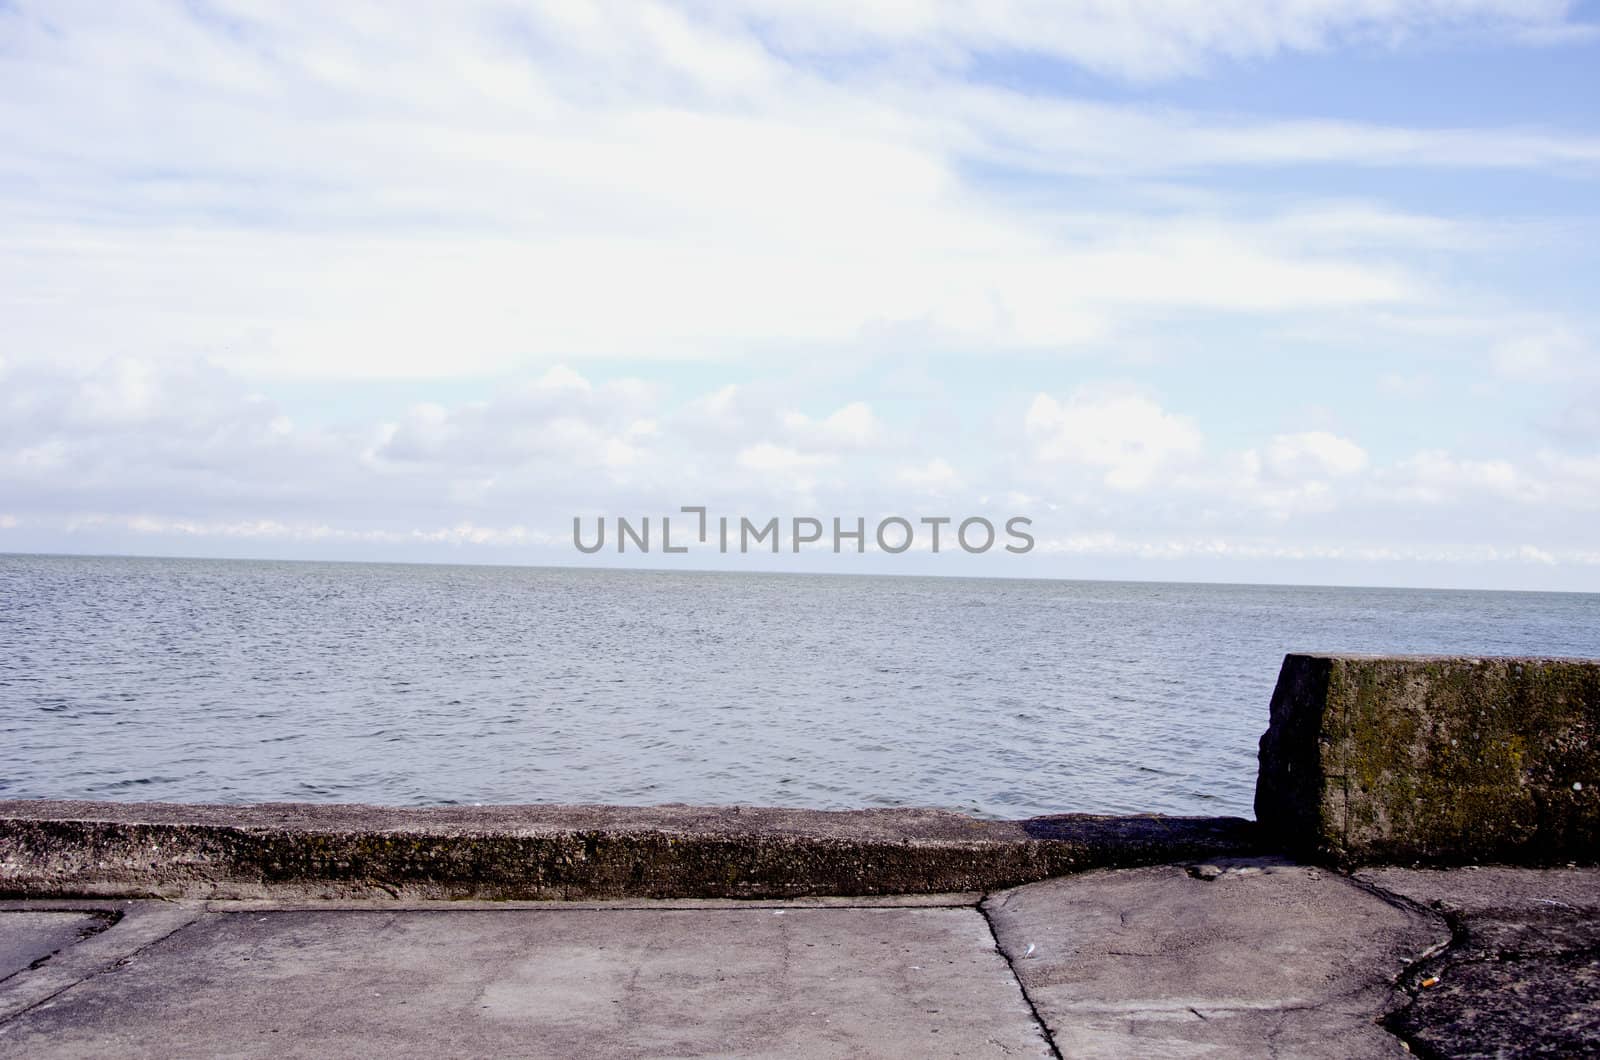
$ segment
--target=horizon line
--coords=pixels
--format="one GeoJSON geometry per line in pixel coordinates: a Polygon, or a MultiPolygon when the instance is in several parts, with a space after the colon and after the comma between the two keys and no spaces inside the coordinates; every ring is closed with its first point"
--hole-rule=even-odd
{"type": "Polygon", "coordinates": [[[0,558],[92,559],[121,559],[166,561],[438,567],[468,567],[531,570],[651,574],[687,574],[907,579],[917,578],[945,580],[1184,586],[1227,588],[1322,589],[1440,593],[1490,593],[1600,597],[1600,592],[1591,590],[1504,588],[1474,588],[1404,585],[1261,581],[1223,581],[1200,579],[1107,578],[1025,575],[991,575],[915,572],[798,570],[761,568],[746,570],[698,567],[657,567],[595,563],[575,564],[393,559],[371,559],[159,554],[126,552],[21,552],[0,550],[0,558]]]}

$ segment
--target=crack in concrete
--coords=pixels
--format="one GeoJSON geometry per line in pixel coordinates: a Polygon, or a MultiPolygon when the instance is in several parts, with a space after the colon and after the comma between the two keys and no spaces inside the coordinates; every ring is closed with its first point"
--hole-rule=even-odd
{"type": "Polygon", "coordinates": [[[1407,1051],[1426,1060],[1438,1060],[1440,1053],[1400,1028],[1399,1024],[1403,1017],[1415,1004],[1420,992],[1413,984],[1421,980],[1421,971],[1433,962],[1447,962],[1449,952],[1467,944],[1467,934],[1464,922],[1450,911],[1433,908],[1408,896],[1389,891],[1368,880],[1358,878],[1352,873],[1340,873],[1348,883],[1396,908],[1415,913],[1442,924],[1448,931],[1448,938],[1430,947],[1404,965],[1392,980],[1395,987],[1406,994],[1408,1000],[1378,1017],[1375,1024],[1401,1042],[1407,1051]]]}
{"type": "Polygon", "coordinates": [[[33,960],[26,967],[0,977],[0,986],[25,972],[36,970],[58,954],[83,941],[108,929],[123,917],[121,911],[105,910],[89,910],[69,908],[52,908],[44,907],[28,911],[47,913],[67,913],[90,917],[97,921],[97,926],[80,928],[78,937],[75,941],[33,960]]]}
{"type": "Polygon", "coordinates": [[[1407,996],[1407,1002],[1385,1014],[1378,1024],[1403,1042],[1409,1051],[1425,1060],[1446,1060],[1451,1054],[1430,1045],[1418,1035],[1400,1029],[1407,1017],[1422,998],[1426,981],[1431,975],[1435,982],[1468,967],[1501,963],[1512,965],[1546,959],[1564,961],[1580,961],[1600,955],[1600,945],[1585,946],[1549,954],[1517,949],[1496,949],[1477,952],[1465,912],[1451,909],[1430,910],[1448,925],[1452,936],[1446,944],[1434,947],[1402,969],[1396,984],[1407,996]]]}
{"type": "Polygon", "coordinates": [[[1001,946],[993,919],[985,906],[991,895],[984,894],[973,907],[983,919],[989,931],[994,950],[1005,962],[1021,996],[1028,1008],[1040,1034],[1055,1060],[1065,1060],[1046,1022],[1022,980],[1014,961],[1001,946]]]}
{"type": "MultiPolygon", "coordinates": [[[[208,914],[197,912],[195,916],[180,923],[155,938],[151,939],[111,961],[82,976],[41,998],[0,1018],[0,1031],[28,1013],[50,1002],[66,993],[107,973],[123,967],[131,960],[155,946],[197,923],[208,914]]],[[[121,912],[115,914],[117,922],[124,919],[121,912]]]]}
{"type": "Polygon", "coordinates": [[[1435,911],[1435,915],[1444,920],[1451,932],[1450,940],[1441,948],[1436,947],[1406,965],[1399,974],[1395,985],[1407,995],[1407,1002],[1384,1014],[1378,1021],[1378,1025],[1401,1041],[1409,1052],[1426,1060],[1443,1060],[1443,1055],[1416,1036],[1402,1029],[1401,1024],[1407,1013],[1415,1006],[1420,995],[1420,987],[1412,984],[1421,982],[1423,969],[1434,963],[1448,963],[1448,954],[1467,945],[1466,927],[1460,918],[1435,911]]]}

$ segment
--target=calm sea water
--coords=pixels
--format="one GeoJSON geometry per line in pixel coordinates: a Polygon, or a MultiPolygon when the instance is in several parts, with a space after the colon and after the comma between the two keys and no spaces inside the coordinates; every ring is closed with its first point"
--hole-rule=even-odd
{"type": "Polygon", "coordinates": [[[1249,814],[1260,735],[1281,656],[1291,649],[1600,655],[1600,596],[1328,588],[603,571],[520,568],[0,556],[0,796],[193,801],[360,801],[397,804],[556,802],[768,804],[830,808],[924,805],[1009,817],[1068,811],[1249,814]]]}

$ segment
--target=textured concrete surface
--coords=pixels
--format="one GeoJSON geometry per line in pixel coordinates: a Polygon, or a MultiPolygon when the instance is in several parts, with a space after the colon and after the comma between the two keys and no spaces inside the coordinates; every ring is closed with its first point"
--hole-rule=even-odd
{"type": "Polygon", "coordinates": [[[1255,809],[1267,842],[1291,854],[1349,865],[1422,861],[1445,864],[1484,862],[1543,865],[1600,858],[1600,660],[1294,655],[1286,656],[1271,703],[1270,727],[1262,738],[1255,809]]]}
{"type": "Polygon", "coordinates": [[[194,806],[23,800],[0,802],[0,896],[86,896],[212,898],[391,896],[424,899],[545,899],[713,897],[746,898],[927,893],[993,889],[1107,865],[1135,865],[1250,851],[1254,828],[1242,819],[1069,815],[1017,821],[981,820],[942,811],[906,809],[840,812],[747,808],[552,806],[507,806],[410,809],[341,805],[194,806]]]}
{"type": "Polygon", "coordinates": [[[0,1056],[873,1056],[1403,1057],[1524,1057],[1596,1055],[1600,1036],[1595,968],[1600,918],[1600,869],[1367,870],[1354,877],[1272,859],[1236,859],[1079,874],[997,893],[755,901],[437,902],[387,899],[174,901],[0,900],[0,950],[29,953],[87,915],[109,926],[0,981],[0,1056]]]}
{"type": "Polygon", "coordinates": [[[977,910],[970,908],[738,909],[215,913],[0,1026],[0,1051],[33,1057],[338,1056],[812,1056],[816,1057],[1049,1056],[1048,1045],[977,910]]]}
{"type": "Polygon", "coordinates": [[[0,936],[6,935],[12,922],[8,918],[18,909],[58,911],[68,908],[97,917],[105,926],[102,930],[52,954],[48,960],[0,980],[0,1055],[9,1055],[3,1034],[7,1020],[85,982],[155,942],[195,922],[204,913],[200,907],[160,902],[69,902],[53,901],[45,903],[4,903],[5,912],[0,912],[0,936]]]}
{"type": "Polygon", "coordinates": [[[0,981],[49,959],[55,953],[66,948],[106,926],[106,918],[91,913],[72,911],[47,911],[15,910],[0,914],[0,981]]]}
{"type": "Polygon", "coordinates": [[[1401,1043],[1377,1022],[1408,999],[1396,984],[1407,964],[1450,939],[1441,919],[1384,899],[1329,871],[1264,860],[1098,872],[995,894],[984,903],[999,943],[1063,1056],[1216,1057],[1261,1056],[1349,1058],[1405,1056],[1401,1043]]]}
{"type": "Polygon", "coordinates": [[[1492,867],[1450,872],[1392,868],[1362,872],[1357,879],[1442,915],[1453,931],[1449,947],[1411,969],[1402,983],[1415,1000],[1389,1018],[1388,1026],[1423,1056],[1518,1058],[1600,1056],[1600,869],[1536,870],[1492,867]]]}

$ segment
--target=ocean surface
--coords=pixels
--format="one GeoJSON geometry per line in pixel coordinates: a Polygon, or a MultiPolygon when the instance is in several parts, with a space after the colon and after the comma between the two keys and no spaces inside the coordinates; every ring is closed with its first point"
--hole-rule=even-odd
{"type": "Polygon", "coordinates": [[[67,557],[0,556],[0,797],[246,802],[278,800],[407,804],[570,802],[784,805],[826,808],[925,805],[1005,818],[1068,811],[1250,815],[1258,743],[1282,654],[1295,650],[1600,655],[1600,595],[1210,585],[67,557]]]}

